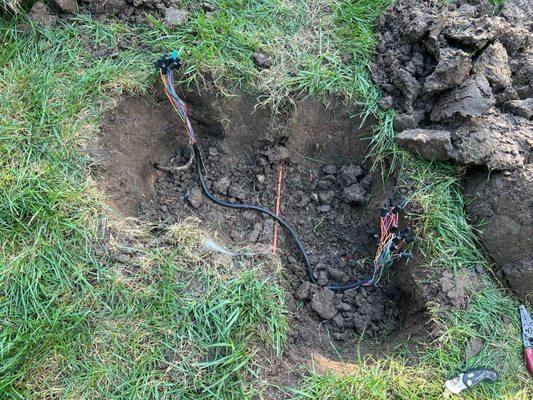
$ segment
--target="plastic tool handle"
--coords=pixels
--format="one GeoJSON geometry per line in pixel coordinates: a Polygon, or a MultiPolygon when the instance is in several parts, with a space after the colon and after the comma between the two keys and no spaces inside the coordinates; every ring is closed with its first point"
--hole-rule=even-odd
{"type": "Polygon", "coordinates": [[[495,371],[490,369],[472,369],[474,370],[465,371],[462,378],[463,382],[467,389],[469,389],[481,382],[487,380],[494,382],[499,378],[499,374],[495,371]]]}
{"type": "Polygon", "coordinates": [[[528,369],[531,376],[533,376],[533,348],[526,348],[524,352],[525,354],[526,365],[528,369]]]}

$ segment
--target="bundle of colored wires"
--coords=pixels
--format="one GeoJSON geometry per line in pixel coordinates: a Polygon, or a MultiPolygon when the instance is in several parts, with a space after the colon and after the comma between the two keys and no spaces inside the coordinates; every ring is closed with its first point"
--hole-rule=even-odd
{"type": "Polygon", "coordinates": [[[380,238],[373,264],[374,269],[372,277],[365,285],[375,285],[380,279],[383,273],[392,266],[394,260],[402,257],[407,258],[411,257],[410,252],[402,252],[402,248],[414,241],[414,237],[410,234],[408,228],[398,230],[399,212],[407,203],[403,201],[398,205],[393,205],[385,206],[382,210],[382,214],[380,218],[380,238]]]}
{"type": "MultiPolygon", "coordinates": [[[[175,52],[157,61],[156,66],[159,70],[165,93],[180,118],[186,126],[189,142],[192,147],[199,181],[203,192],[210,200],[219,205],[230,208],[249,209],[268,215],[279,223],[289,234],[293,239],[304,261],[308,278],[313,283],[317,283],[313,273],[313,269],[308,255],[298,235],[278,214],[257,205],[228,202],[217,198],[208,190],[205,179],[205,168],[191,122],[189,118],[186,104],[179,97],[175,91],[174,84],[173,70],[180,65],[179,60],[175,52]]],[[[394,261],[401,257],[410,257],[409,253],[400,251],[405,245],[414,239],[406,230],[398,231],[398,212],[402,209],[406,202],[395,205],[391,202],[389,206],[384,207],[381,214],[380,223],[381,228],[380,239],[373,265],[373,274],[362,279],[348,284],[329,285],[325,287],[334,291],[343,291],[369,285],[375,285],[381,278],[384,272],[391,267],[394,261]]]]}

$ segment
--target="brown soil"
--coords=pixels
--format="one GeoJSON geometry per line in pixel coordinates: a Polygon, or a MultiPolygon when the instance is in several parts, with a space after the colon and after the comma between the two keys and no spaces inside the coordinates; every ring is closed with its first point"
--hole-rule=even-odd
{"type": "Polygon", "coordinates": [[[394,122],[399,133],[397,137],[398,144],[430,160],[452,161],[469,167],[465,180],[465,189],[472,201],[467,210],[473,222],[479,223],[480,239],[502,274],[504,282],[524,298],[533,291],[532,267],[533,261],[533,242],[530,228],[533,224],[533,191],[531,181],[533,154],[533,45],[532,0],[508,0],[496,16],[493,7],[483,0],[460,1],[447,4],[437,0],[399,0],[382,15],[377,26],[377,52],[372,71],[373,78],[385,94],[382,104],[384,108],[394,107],[398,112],[394,122]]]}
{"type": "MultiPolygon", "coordinates": [[[[331,109],[310,98],[301,100],[282,117],[273,121],[268,110],[254,110],[254,100],[242,96],[220,99],[209,90],[199,93],[188,91],[180,93],[189,106],[190,115],[202,149],[207,170],[208,185],[215,195],[226,200],[259,204],[270,209],[274,208],[279,164],[284,164],[281,214],[299,233],[311,258],[318,284],[345,283],[369,274],[368,263],[363,261],[375,252],[379,206],[392,193],[394,184],[384,188],[379,177],[374,179],[365,162],[365,142],[360,140],[369,133],[354,116],[358,111],[334,100],[331,109]]],[[[110,205],[121,213],[161,224],[171,224],[192,216],[199,218],[207,229],[215,233],[214,242],[228,252],[270,253],[274,221],[251,211],[231,210],[212,203],[201,194],[194,165],[184,171],[175,168],[188,163],[190,155],[184,129],[165,98],[155,93],[154,98],[134,97],[126,99],[103,119],[101,140],[91,152],[99,179],[109,196],[110,205]]],[[[331,358],[356,359],[359,352],[378,352],[392,346],[396,340],[409,334],[421,338],[426,336],[425,304],[415,304],[405,282],[398,284],[394,278],[383,280],[378,287],[368,287],[336,294],[306,281],[305,268],[291,239],[280,230],[279,255],[283,262],[282,283],[287,291],[287,302],[291,317],[291,329],[288,348],[284,356],[270,372],[281,371],[275,378],[287,384],[300,379],[313,353],[324,354],[331,358]]],[[[395,269],[410,268],[399,263],[395,269]]]]}

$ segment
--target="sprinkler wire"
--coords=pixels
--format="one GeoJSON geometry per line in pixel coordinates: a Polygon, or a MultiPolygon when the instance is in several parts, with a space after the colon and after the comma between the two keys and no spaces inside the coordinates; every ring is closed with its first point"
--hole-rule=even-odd
{"type": "MultiPolygon", "coordinates": [[[[189,143],[192,148],[198,177],[202,191],[206,197],[216,204],[228,208],[253,210],[267,215],[275,220],[273,243],[273,251],[276,252],[277,246],[277,224],[281,225],[293,239],[303,259],[308,279],[312,283],[317,284],[310,259],[300,238],[290,225],[279,216],[283,163],[279,166],[278,185],[275,212],[253,204],[235,203],[222,200],[214,196],[207,187],[205,179],[206,170],[193,128],[189,118],[186,104],[179,97],[174,90],[173,68],[168,67],[164,62],[170,62],[172,67],[179,66],[179,61],[176,56],[167,56],[156,64],[160,70],[160,76],[163,83],[165,93],[175,110],[186,127],[189,143]]],[[[410,253],[399,251],[415,239],[409,232],[408,228],[398,231],[399,211],[403,209],[407,202],[404,200],[395,205],[392,200],[382,208],[380,219],[380,229],[379,242],[373,263],[373,274],[356,281],[345,284],[326,285],[325,288],[334,291],[342,291],[358,288],[362,286],[376,285],[387,270],[392,266],[394,261],[402,257],[410,258],[410,253]]]]}

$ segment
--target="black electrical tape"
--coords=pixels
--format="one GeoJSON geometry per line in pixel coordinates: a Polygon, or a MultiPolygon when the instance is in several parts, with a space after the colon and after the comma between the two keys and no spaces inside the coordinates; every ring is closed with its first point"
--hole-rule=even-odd
{"type": "MultiPolygon", "coordinates": [[[[308,279],[313,283],[317,284],[316,279],[314,278],[312,266],[308,255],[300,239],[295,231],[282,219],[277,215],[269,210],[259,206],[250,204],[244,204],[228,202],[216,198],[208,189],[205,182],[205,178],[203,174],[204,167],[202,158],[197,144],[193,143],[193,148],[198,176],[203,193],[212,201],[217,204],[222,206],[231,208],[248,209],[254,210],[266,214],[276,220],[293,238],[304,260],[306,266],[308,279]]],[[[373,277],[368,277],[361,280],[351,283],[343,285],[333,285],[325,286],[325,288],[335,291],[342,291],[357,288],[368,282],[373,277]]]]}

